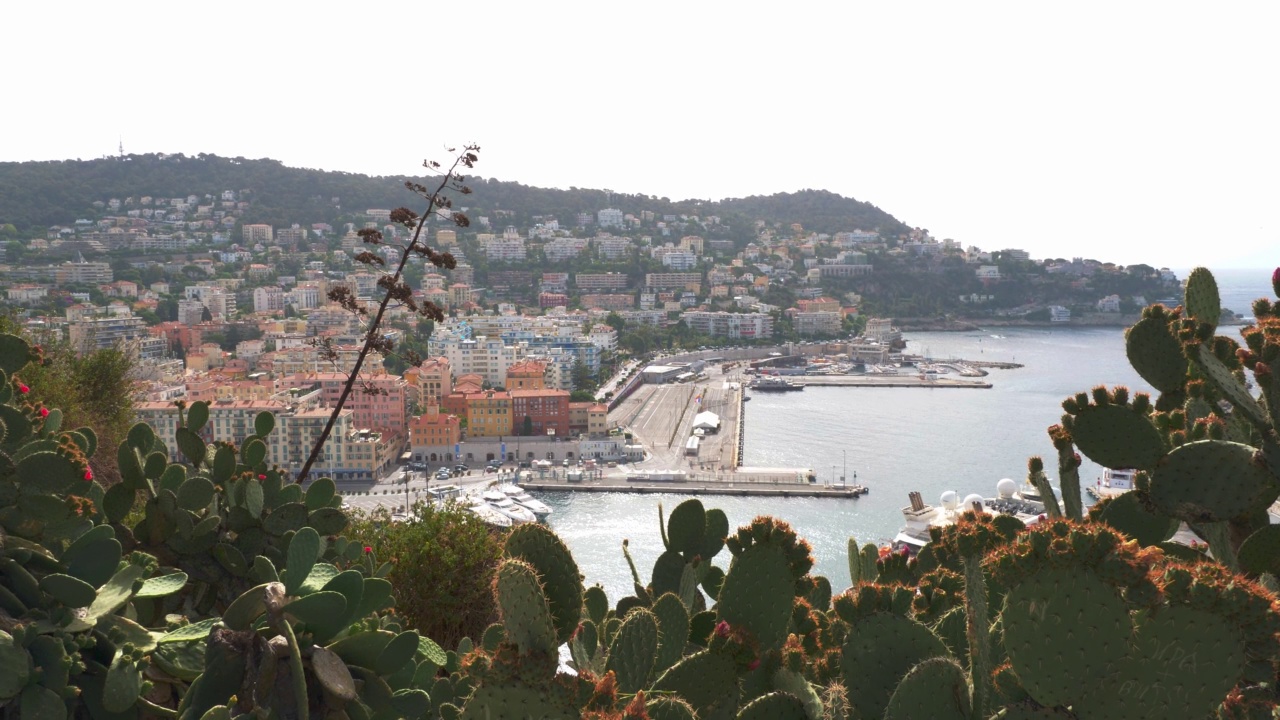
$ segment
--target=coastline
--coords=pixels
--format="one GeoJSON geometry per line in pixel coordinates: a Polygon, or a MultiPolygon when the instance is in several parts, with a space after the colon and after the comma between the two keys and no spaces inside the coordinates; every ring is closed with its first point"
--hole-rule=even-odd
{"type": "MultiPolygon", "coordinates": [[[[999,317],[935,319],[923,318],[892,318],[893,326],[904,332],[973,332],[991,328],[1089,328],[1110,327],[1127,328],[1137,323],[1141,318],[1140,314],[1123,315],[1111,313],[1096,313],[1073,317],[1067,322],[1035,321],[1018,318],[999,317]]],[[[1218,326],[1234,326],[1246,324],[1241,318],[1219,321],[1218,326]]]]}

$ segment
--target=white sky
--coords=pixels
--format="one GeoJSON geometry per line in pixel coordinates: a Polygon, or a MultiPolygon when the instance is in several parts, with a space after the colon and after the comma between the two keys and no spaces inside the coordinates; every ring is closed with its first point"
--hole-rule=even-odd
{"type": "Polygon", "coordinates": [[[295,166],[389,175],[413,175],[424,157],[444,159],[443,146],[475,141],[483,148],[476,174],[538,186],[608,188],[680,199],[734,197],[818,187],[873,203],[910,224],[987,249],[1023,247],[1036,257],[1077,255],[1126,264],[1272,267],[1279,263],[1280,45],[1275,39],[1280,3],[926,2],[886,3],[820,2],[319,2],[72,2],[9,2],[0,9],[3,108],[0,161],[90,158],[113,153],[122,137],[126,152],[176,152],[274,158],[295,166]]]}

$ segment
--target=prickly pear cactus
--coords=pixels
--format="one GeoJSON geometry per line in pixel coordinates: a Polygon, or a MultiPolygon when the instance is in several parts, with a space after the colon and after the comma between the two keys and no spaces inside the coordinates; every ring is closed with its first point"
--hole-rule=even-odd
{"type": "Polygon", "coordinates": [[[26,401],[30,389],[21,379],[21,369],[41,355],[18,337],[0,335],[0,671],[0,705],[25,717],[57,720],[67,717],[228,717],[252,712],[290,718],[337,712],[360,717],[420,717],[431,708],[426,691],[447,658],[430,640],[399,629],[394,618],[382,614],[391,605],[391,587],[369,553],[337,536],[347,522],[331,480],[319,480],[306,489],[284,483],[280,470],[264,465],[273,419],[265,414],[239,449],[224,443],[207,446],[199,434],[209,415],[203,402],[187,407],[176,442],[191,466],[169,463],[167,446],[144,424],[135,425],[116,451],[122,482],[105,489],[94,479],[88,462],[97,450],[97,438],[90,429],[62,430],[61,413],[26,401]],[[129,529],[120,523],[140,507],[142,520],[129,529]]]}

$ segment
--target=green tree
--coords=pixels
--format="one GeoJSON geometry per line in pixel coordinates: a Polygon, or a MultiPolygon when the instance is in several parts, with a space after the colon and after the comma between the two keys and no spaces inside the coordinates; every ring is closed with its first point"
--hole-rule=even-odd
{"type": "Polygon", "coordinates": [[[580,360],[576,360],[572,367],[571,376],[574,390],[589,390],[594,388],[594,380],[588,367],[580,360]]]}
{"type": "Polygon", "coordinates": [[[521,435],[526,436],[532,436],[534,431],[533,422],[531,416],[525,415],[522,420],[521,435]]]}
{"type": "Polygon", "coordinates": [[[345,532],[348,538],[371,548],[376,557],[388,559],[393,565],[388,579],[394,586],[395,610],[412,627],[446,647],[453,647],[464,637],[479,638],[487,626],[497,620],[491,585],[493,573],[501,554],[501,536],[487,527],[478,517],[455,505],[437,506],[418,504],[409,522],[392,522],[386,509],[370,515],[356,515],[345,532]]]}
{"type": "MultiPolygon", "coordinates": [[[[27,400],[63,410],[65,427],[88,426],[96,433],[100,447],[108,448],[115,447],[124,439],[135,418],[131,374],[136,362],[131,354],[118,348],[96,350],[82,356],[76,353],[69,343],[62,341],[43,345],[47,364],[30,364],[21,371],[20,380],[32,389],[27,400]]],[[[105,484],[112,484],[119,479],[115,453],[97,452],[90,463],[94,473],[105,484]]],[[[21,333],[19,328],[7,318],[0,318],[0,332],[21,333]]],[[[28,335],[27,340],[36,344],[39,340],[28,335]]]]}
{"type": "Polygon", "coordinates": [[[610,311],[604,322],[611,327],[620,333],[625,329],[626,325],[625,320],[615,311],[610,311]]]}

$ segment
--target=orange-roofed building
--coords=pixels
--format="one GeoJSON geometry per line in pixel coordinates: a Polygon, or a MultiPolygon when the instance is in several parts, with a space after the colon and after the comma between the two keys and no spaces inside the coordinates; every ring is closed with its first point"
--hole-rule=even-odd
{"type": "Polygon", "coordinates": [[[545,388],[546,363],[534,360],[523,360],[512,365],[507,369],[506,380],[506,387],[508,391],[521,390],[541,390],[545,388]]]}
{"type": "Polygon", "coordinates": [[[414,448],[447,448],[459,443],[461,439],[461,423],[457,416],[439,412],[439,408],[431,404],[424,414],[411,419],[409,425],[410,446],[414,448]]]}
{"type": "Polygon", "coordinates": [[[439,405],[445,397],[454,391],[454,386],[451,367],[447,358],[437,357],[425,360],[417,367],[409,367],[403,375],[408,387],[410,399],[424,408],[429,405],[439,405]]]}

